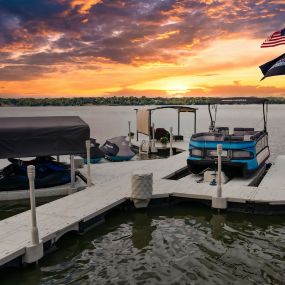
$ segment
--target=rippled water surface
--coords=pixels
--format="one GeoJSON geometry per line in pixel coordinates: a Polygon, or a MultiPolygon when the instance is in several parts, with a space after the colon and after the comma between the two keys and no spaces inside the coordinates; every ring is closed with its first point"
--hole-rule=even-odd
{"type": "MultiPolygon", "coordinates": [[[[65,236],[58,242],[56,250],[41,260],[38,266],[4,271],[0,272],[0,284],[139,284],[285,284],[285,216],[258,216],[235,214],[217,215],[206,207],[190,204],[128,212],[118,211],[107,216],[106,223],[81,236],[71,233],[65,236]]],[[[0,116],[72,115],[79,115],[90,124],[92,135],[102,143],[107,138],[127,133],[127,122],[131,119],[133,126],[135,121],[133,107],[46,107],[44,108],[0,108],[0,116]]],[[[257,106],[222,107],[217,120],[220,126],[262,128],[261,109],[257,106]]],[[[285,106],[278,105],[269,107],[269,129],[271,152],[271,161],[275,160],[276,156],[285,152],[284,126],[285,118],[285,106]]],[[[153,116],[156,124],[163,127],[176,126],[176,113],[172,110],[158,113],[153,116]]],[[[0,205],[0,220],[27,209],[27,204],[0,205]]],[[[204,131],[209,124],[208,114],[205,106],[198,106],[198,131],[204,131]]],[[[191,114],[183,114],[181,126],[185,136],[190,136],[193,131],[193,122],[191,114]]]]}
{"type": "Polygon", "coordinates": [[[35,267],[2,273],[1,284],[284,284],[285,276],[285,222],[283,217],[270,217],[236,214],[218,215],[201,206],[196,206],[188,203],[183,205],[156,209],[150,209],[146,211],[120,212],[114,213],[108,216],[105,224],[80,237],[70,234],[62,238],[58,244],[57,250],[46,257],[35,267]]]}

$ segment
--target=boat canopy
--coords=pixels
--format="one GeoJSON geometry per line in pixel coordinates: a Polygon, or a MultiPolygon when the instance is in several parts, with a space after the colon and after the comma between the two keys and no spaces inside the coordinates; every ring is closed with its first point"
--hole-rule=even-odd
{"type": "Polygon", "coordinates": [[[38,156],[61,155],[72,155],[84,153],[86,152],[86,146],[85,142],[90,138],[90,128],[79,116],[51,116],[49,117],[6,117],[0,118],[0,159],[7,158],[31,157],[38,156]]]}
{"type": "Polygon", "coordinates": [[[197,109],[192,107],[187,106],[171,105],[172,106],[167,106],[147,107],[139,109],[135,109],[136,111],[137,136],[138,139],[138,133],[144,134],[150,136],[151,134],[151,124],[152,126],[151,117],[153,111],[164,109],[173,109],[177,110],[178,116],[178,123],[177,121],[178,127],[178,135],[180,135],[180,113],[188,112],[190,113],[194,113],[194,131],[196,134],[196,113],[197,109]]]}
{"type": "Polygon", "coordinates": [[[209,104],[226,104],[230,105],[247,104],[266,104],[268,101],[269,100],[265,98],[251,97],[232,97],[228,98],[217,98],[210,101],[209,104]]]}
{"type": "Polygon", "coordinates": [[[215,127],[216,116],[217,110],[217,105],[237,105],[258,104],[262,104],[263,108],[263,114],[264,130],[266,133],[267,129],[267,123],[268,103],[268,99],[264,98],[254,97],[232,97],[228,98],[216,98],[210,101],[209,100],[208,107],[211,123],[210,129],[215,127]],[[214,109],[214,115],[215,119],[213,119],[213,115],[211,111],[211,105],[214,109]]]}

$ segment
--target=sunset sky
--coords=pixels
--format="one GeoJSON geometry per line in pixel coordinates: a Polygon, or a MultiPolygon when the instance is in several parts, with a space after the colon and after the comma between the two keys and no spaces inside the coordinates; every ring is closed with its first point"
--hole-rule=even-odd
{"type": "Polygon", "coordinates": [[[272,48],[260,49],[260,44],[273,32],[285,28],[285,0],[279,0],[100,0],[0,0],[0,97],[60,97],[83,96],[161,96],[171,97],[192,96],[285,96],[285,76],[270,77],[260,82],[262,75],[258,66],[285,52],[285,45],[272,48]]]}

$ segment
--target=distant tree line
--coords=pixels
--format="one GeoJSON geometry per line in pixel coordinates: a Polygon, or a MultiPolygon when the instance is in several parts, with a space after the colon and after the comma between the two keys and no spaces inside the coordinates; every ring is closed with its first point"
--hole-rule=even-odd
{"type": "MultiPolygon", "coordinates": [[[[116,105],[125,106],[148,105],[203,105],[207,104],[211,100],[213,100],[213,97],[189,97],[175,98],[153,97],[132,97],[134,96],[126,97],[117,97],[86,97],[64,98],[0,98],[0,106],[75,106],[98,105],[116,105]]],[[[268,97],[269,103],[272,104],[285,104],[285,97],[268,97]]]]}

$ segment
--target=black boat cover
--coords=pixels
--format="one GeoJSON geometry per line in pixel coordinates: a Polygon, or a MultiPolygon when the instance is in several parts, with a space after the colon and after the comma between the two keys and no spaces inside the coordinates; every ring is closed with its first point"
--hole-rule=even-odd
{"type": "Polygon", "coordinates": [[[79,116],[51,116],[49,117],[10,117],[0,118],[0,159],[5,158],[13,158],[57,155],[69,155],[80,154],[86,152],[86,148],[85,141],[90,138],[90,128],[79,116]]]}
{"type": "MultiPolygon", "coordinates": [[[[101,150],[99,146],[101,145],[95,141],[97,140],[93,138],[90,138],[91,145],[90,152],[90,158],[92,159],[99,158],[103,158],[105,155],[105,153],[101,150]]],[[[83,153],[81,156],[82,158],[87,159],[87,154],[85,149],[84,155],[83,153]]]]}
{"type": "Polygon", "coordinates": [[[129,146],[129,142],[126,140],[126,136],[119,136],[106,140],[106,141],[100,149],[107,155],[110,156],[134,156],[135,154],[129,146]]]}

